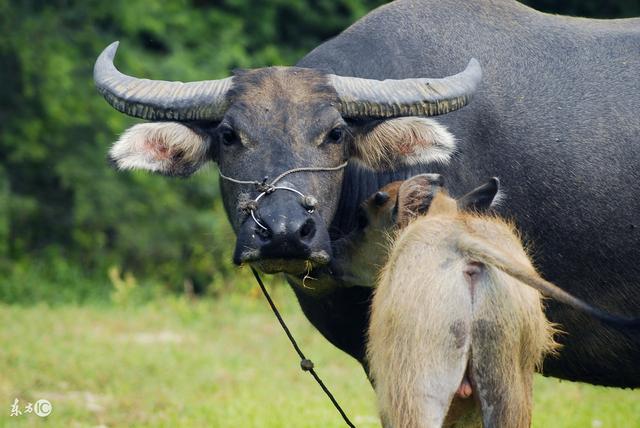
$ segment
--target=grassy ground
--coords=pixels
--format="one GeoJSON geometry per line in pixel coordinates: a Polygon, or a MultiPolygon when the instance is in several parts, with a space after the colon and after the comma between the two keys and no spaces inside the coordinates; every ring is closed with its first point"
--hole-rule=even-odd
{"type": "MultiPolygon", "coordinates": [[[[312,379],[298,369],[298,361],[263,300],[258,296],[232,296],[216,301],[189,302],[183,299],[160,299],[142,306],[10,306],[0,304],[0,427],[121,427],[125,426],[206,427],[342,427],[341,420],[312,379]],[[23,405],[45,397],[53,404],[53,413],[44,419],[32,414],[10,417],[10,407],[16,397],[23,405]]],[[[640,427],[640,392],[600,388],[539,377],[536,382],[534,427],[640,427]]],[[[281,286],[275,297],[307,354],[312,357],[321,375],[359,427],[378,427],[373,394],[360,367],[349,357],[333,348],[305,321],[289,291],[281,286]]]]}

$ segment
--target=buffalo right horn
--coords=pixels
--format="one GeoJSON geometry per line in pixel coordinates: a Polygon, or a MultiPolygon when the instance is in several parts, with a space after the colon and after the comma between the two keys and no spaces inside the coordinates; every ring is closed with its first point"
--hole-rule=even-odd
{"type": "Polygon", "coordinates": [[[175,120],[179,121],[196,120],[217,120],[221,119],[228,106],[227,93],[232,86],[233,76],[223,79],[184,83],[156,80],[140,79],[125,75],[117,70],[113,63],[114,58],[119,42],[116,41],[105,48],[96,61],[94,68],[94,80],[98,90],[112,107],[128,115],[148,120],[175,120]]]}
{"type": "Polygon", "coordinates": [[[444,114],[458,109],[466,105],[470,101],[482,78],[482,73],[480,65],[476,59],[471,59],[465,70],[455,75],[439,79],[423,78],[412,78],[397,80],[377,80],[333,75],[329,75],[329,80],[335,89],[339,97],[341,114],[345,117],[352,118],[386,118],[408,116],[434,116],[444,114]]]}

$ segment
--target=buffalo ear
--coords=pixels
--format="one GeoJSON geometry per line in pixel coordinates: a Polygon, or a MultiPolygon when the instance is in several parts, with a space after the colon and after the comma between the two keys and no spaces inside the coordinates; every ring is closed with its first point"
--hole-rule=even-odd
{"type": "Polygon", "coordinates": [[[354,128],[354,135],[350,148],[350,159],[354,160],[368,169],[377,170],[390,170],[407,165],[423,164],[434,162],[446,164],[456,149],[455,138],[446,128],[433,119],[417,117],[403,117],[372,123],[354,128]]]}
{"type": "Polygon", "coordinates": [[[480,186],[458,199],[457,203],[459,211],[468,211],[485,212],[500,201],[500,182],[497,177],[493,177],[486,183],[480,186]]]}
{"type": "Polygon", "coordinates": [[[118,140],[109,151],[109,160],[117,168],[122,170],[137,169],[155,172],[169,176],[189,176],[211,159],[210,150],[211,143],[209,137],[194,130],[178,122],[150,122],[136,125],[128,129],[118,140]]]}
{"type": "Polygon", "coordinates": [[[438,191],[442,190],[444,183],[443,177],[438,174],[421,174],[412,177],[402,183],[398,191],[397,203],[395,209],[397,213],[397,224],[400,228],[404,227],[413,219],[418,216],[427,212],[435,195],[438,191]]]}

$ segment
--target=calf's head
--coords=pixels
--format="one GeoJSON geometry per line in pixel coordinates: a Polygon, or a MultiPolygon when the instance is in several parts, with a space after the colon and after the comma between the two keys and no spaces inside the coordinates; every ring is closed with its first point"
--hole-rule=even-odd
{"type": "MultiPolygon", "coordinates": [[[[420,174],[403,181],[398,181],[387,184],[364,201],[361,207],[362,220],[356,234],[367,235],[389,234],[405,227],[414,219],[421,215],[455,215],[461,212],[485,212],[499,203],[501,198],[500,191],[500,183],[498,177],[493,177],[485,183],[457,199],[450,197],[444,185],[444,178],[439,174],[420,174]]],[[[374,241],[382,242],[381,237],[374,241]]]]}
{"type": "Polygon", "coordinates": [[[292,67],[273,67],[238,72],[226,79],[186,83],[138,79],[120,73],[113,64],[117,42],[105,49],[96,62],[93,75],[98,89],[113,107],[126,114],[152,121],[134,126],[124,133],[110,151],[110,159],[119,169],[144,169],[171,176],[188,176],[210,161],[217,163],[221,176],[222,193],[227,214],[237,235],[235,263],[252,263],[264,271],[299,273],[313,266],[328,263],[332,256],[327,227],[334,215],[339,200],[343,174],[341,167],[346,161],[377,170],[428,162],[446,162],[455,149],[453,136],[434,120],[423,117],[447,113],[467,104],[480,81],[482,71],[474,59],[462,73],[441,79],[411,79],[379,81],[326,74],[316,70],[292,67]],[[271,182],[281,174],[291,170],[275,184],[278,189],[241,182],[271,182]],[[294,171],[306,167],[334,168],[321,171],[294,171]]]}
{"type": "Polygon", "coordinates": [[[457,200],[449,196],[444,186],[444,178],[438,174],[420,174],[403,181],[397,181],[387,184],[365,200],[360,207],[358,226],[344,241],[339,248],[340,253],[334,269],[343,280],[350,283],[365,286],[375,285],[377,272],[386,262],[389,248],[396,233],[408,225],[412,220],[422,215],[445,215],[454,216],[461,212],[475,211],[484,212],[498,201],[499,181],[496,177],[457,200]]]}

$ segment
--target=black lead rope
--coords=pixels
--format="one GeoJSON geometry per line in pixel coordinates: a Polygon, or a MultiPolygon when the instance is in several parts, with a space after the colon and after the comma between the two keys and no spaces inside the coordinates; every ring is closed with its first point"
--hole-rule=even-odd
{"type": "Polygon", "coordinates": [[[350,428],[355,428],[355,426],[349,419],[330,391],[325,385],[315,371],[313,362],[305,357],[280,314],[269,294],[257,271],[252,267],[250,268],[260,287],[272,310],[301,360],[300,364],[302,371],[308,371],[314,378],[331,401],[346,423],[350,428]]]}

